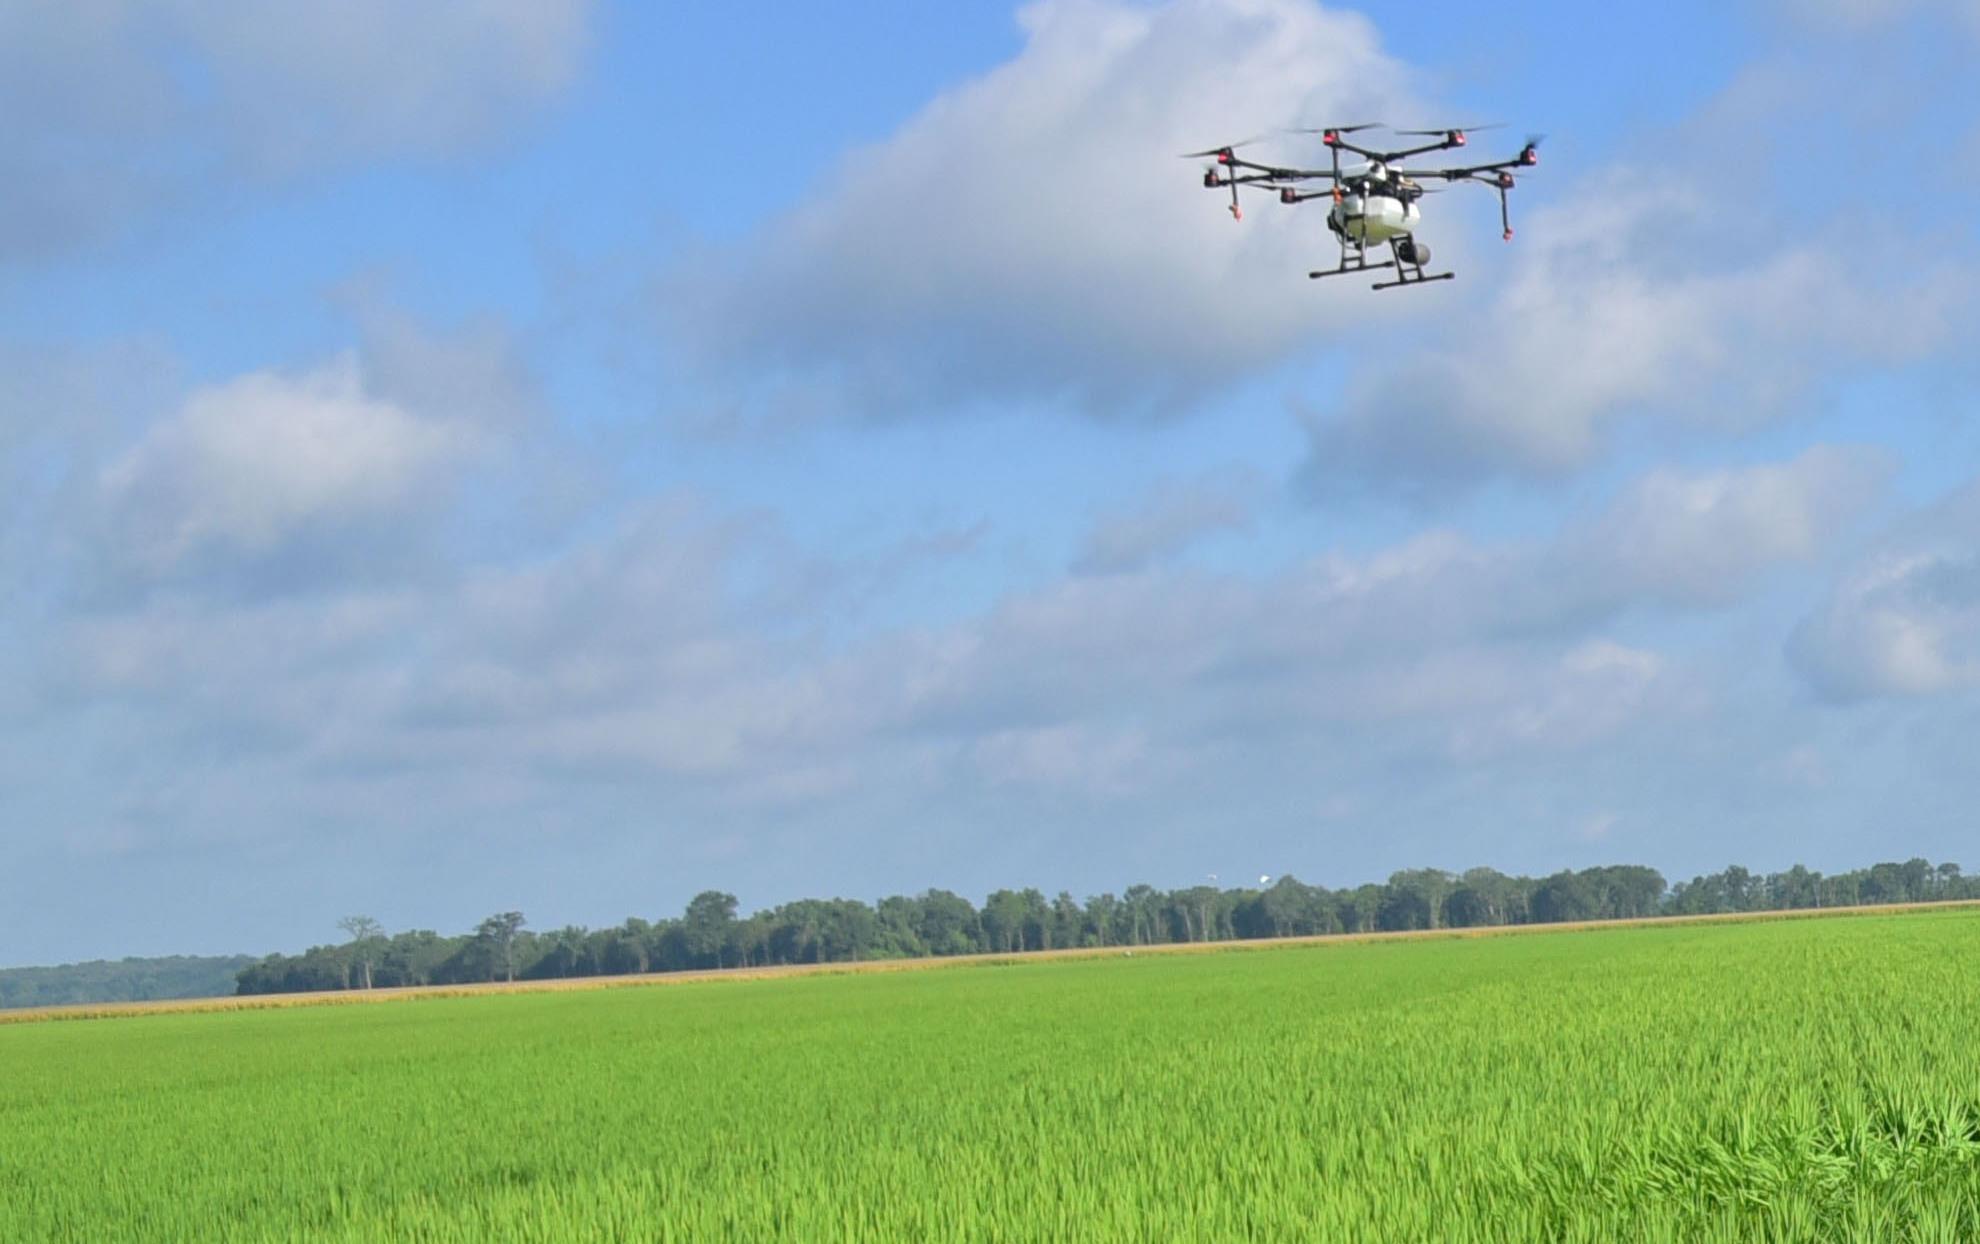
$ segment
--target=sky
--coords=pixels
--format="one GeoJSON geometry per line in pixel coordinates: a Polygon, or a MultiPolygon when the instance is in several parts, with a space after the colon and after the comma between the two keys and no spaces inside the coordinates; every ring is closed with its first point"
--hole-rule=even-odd
{"type": "Polygon", "coordinates": [[[1789,0],[1625,6],[1596,23],[1568,4],[1335,7],[1297,0],[721,6],[513,0],[0,4],[0,965],[167,953],[261,953],[335,940],[340,916],[453,932],[509,908],[541,927],[667,915],[711,887],[753,909],[799,898],[1031,886],[1077,894],[1281,874],[1339,887],[1422,866],[1527,872],[1644,862],[1677,879],[1735,864],[1834,870],[1916,855],[1980,865],[1980,85],[1980,10],[1969,0],[1789,0]],[[1489,193],[1432,197],[1420,235],[1456,280],[1407,292],[1304,277],[1336,255],[1318,208],[1258,201],[1235,223],[1181,153],[1256,135],[1278,163],[1319,160],[1295,128],[1375,120],[1406,127],[1503,122],[1473,152],[1548,135],[1503,244],[1489,193]]]}

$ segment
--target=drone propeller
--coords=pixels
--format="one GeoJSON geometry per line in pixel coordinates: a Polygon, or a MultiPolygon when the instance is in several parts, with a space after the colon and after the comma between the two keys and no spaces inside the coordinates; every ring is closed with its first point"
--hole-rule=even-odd
{"type": "Polygon", "coordinates": [[[1473,125],[1452,126],[1428,129],[1393,130],[1399,135],[1433,137],[1451,134],[1468,134],[1505,128],[1505,122],[1473,125]]]}
{"type": "Polygon", "coordinates": [[[1308,127],[1296,128],[1286,131],[1291,133],[1320,134],[1332,133],[1337,134],[1345,134],[1375,128],[1383,128],[1383,124],[1378,122],[1372,122],[1346,126],[1308,127]]]}
{"type": "Polygon", "coordinates": [[[1218,172],[1218,166],[1229,166],[1235,163],[1234,151],[1262,141],[1265,135],[1258,136],[1197,153],[1183,153],[1180,158],[1198,159],[1214,158],[1216,164],[1205,167],[1203,182],[1205,188],[1216,188],[1229,185],[1231,200],[1228,210],[1234,220],[1242,221],[1242,212],[1238,192],[1238,170],[1234,168],[1229,179],[1222,178],[1218,172]]]}
{"type": "Polygon", "coordinates": [[[1220,163],[1227,162],[1234,151],[1253,145],[1265,139],[1268,135],[1259,135],[1239,141],[1223,145],[1219,147],[1192,153],[1182,153],[1179,158],[1193,159],[1216,158],[1220,163]]]}
{"type": "Polygon", "coordinates": [[[1486,123],[1473,126],[1444,127],[1439,129],[1401,130],[1395,131],[1398,135],[1410,137],[1420,137],[1441,139],[1440,148],[1459,147],[1467,145],[1469,133],[1503,128],[1503,123],[1486,123]]]}
{"type": "Polygon", "coordinates": [[[1518,158],[1522,164],[1532,165],[1538,163],[1538,154],[1537,149],[1546,138],[1546,134],[1529,134],[1518,158]]]}

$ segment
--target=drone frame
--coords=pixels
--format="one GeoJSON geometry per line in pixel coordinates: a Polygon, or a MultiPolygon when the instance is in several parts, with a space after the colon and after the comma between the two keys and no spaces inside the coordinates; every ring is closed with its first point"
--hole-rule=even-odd
{"type": "MultiPolygon", "coordinates": [[[[1405,203],[1426,192],[1415,180],[1442,180],[1446,185],[1469,182],[1491,187],[1499,197],[1503,240],[1513,240],[1508,194],[1516,184],[1512,170],[1538,165],[1538,146],[1544,136],[1531,135],[1521,150],[1510,159],[1438,169],[1405,169],[1393,167],[1409,158],[1466,146],[1468,130],[1495,128],[1490,126],[1454,127],[1437,130],[1393,130],[1404,137],[1441,136],[1435,141],[1389,151],[1350,142],[1344,135],[1380,127],[1377,122],[1294,131],[1319,134],[1331,157],[1329,169],[1313,170],[1264,164],[1237,156],[1238,143],[1187,154],[1184,158],[1213,158],[1229,175],[1214,167],[1205,170],[1204,188],[1230,187],[1232,217],[1241,221],[1240,186],[1278,190],[1280,202],[1291,205],[1324,197],[1341,204],[1349,187],[1367,181],[1365,176],[1342,178],[1341,151],[1362,156],[1384,171],[1392,169],[1405,188],[1405,203]],[[1325,179],[1331,188],[1318,191],[1301,191],[1296,183],[1325,179]]],[[[1366,261],[1367,240],[1350,238],[1344,229],[1335,229],[1342,249],[1338,267],[1310,272],[1309,278],[1394,268],[1397,279],[1373,285],[1378,290],[1455,278],[1455,272],[1427,273],[1412,248],[1406,259],[1401,244],[1409,233],[1388,237],[1391,259],[1375,263],[1366,261]]]]}

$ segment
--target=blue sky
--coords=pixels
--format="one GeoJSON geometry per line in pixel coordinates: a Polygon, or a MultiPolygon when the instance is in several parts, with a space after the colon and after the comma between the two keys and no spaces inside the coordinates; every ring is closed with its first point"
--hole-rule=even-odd
{"type": "Polygon", "coordinates": [[[668,914],[709,886],[759,907],[797,897],[1031,885],[1077,893],[1270,873],[1338,886],[1421,865],[1527,870],[1644,861],[1675,878],[1725,865],[1841,867],[1916,854],[1975,863],[1980,731],[1980,320],[1970,291],[1980,251],[1980,13],[1969,3],[1798,0],[1639,7],[1592,22],[1569,6],[1333,8],[1296,0],[1070,0],[747,10],[549,0],[257,7],[0,4],[0,865],[0,963],[296,947],[335,936],[340,915],[450,930],[513,907],[541,926],[668,914]],[[1493,146],[1549,134],[1503,246],[1489,195],[1440,195],[1422,232],[1458,280],[1396,295],[1303,278],[1333,253],[1318,213],[1259,202],[1234,224],[1175,153],[1278,128],[1373,118],[1406,125],[1508,121],[1493,146]]]}

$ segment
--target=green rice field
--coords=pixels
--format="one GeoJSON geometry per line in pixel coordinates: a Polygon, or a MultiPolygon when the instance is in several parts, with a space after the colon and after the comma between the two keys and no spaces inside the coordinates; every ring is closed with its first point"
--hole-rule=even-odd
{"type": "Polygon", "coordinates": [[[1487,1241],[1980,1240],[1980,912],[1961,910],[1739,924],[1686,925],[1091,959],[879,973],[0,1026],[0,1241],[1150,1240],[1487,1241]]]}

